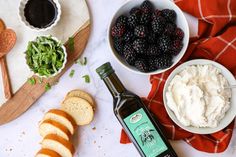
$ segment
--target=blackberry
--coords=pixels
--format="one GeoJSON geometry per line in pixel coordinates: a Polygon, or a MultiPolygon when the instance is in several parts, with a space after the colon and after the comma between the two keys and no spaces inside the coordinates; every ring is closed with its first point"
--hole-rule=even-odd
{"type": "Polygon", "coordinates": [[[170,49],[171,45],[171,41],[169,37],[167,36],[163,36],[159,38],[159,46],[160,50],[164,52],[165,53],[167,53],[170,49]]]}
{"type": "Polygon", "coordinates": [[[135,49],[137,53],[142,54],[144,54],[146,50],[147,45],[145,40],[143,39],[136,39],[135,41],[134,39],[133,46],[134,50],[135,49]]]}
{"type": "Polygon", "coordinates": [[[133,28],[138,25],[140,17],[140,15],[138,14],[131,14],[128,18],[128,20],[127,25],[131,28],[133,28]]]}
{"type": "Polygon", "coordinates": [[[123,41],[119,38],[115,38],[113,39],[114,43],[114,48],[118,53],[119,54],[122,56],[125,55],[123,53],[124,45],[123,41]]]}
{"type": "Polygon", "coordinates": [[[123,36],[123,40],[126,42],[132,42],[134,38],[134,34],[130,31],[127,31],[123,36]]]}
{"type": "Polygon", "coordinates": [[[136,26],[134,30],[134,35],[138,37],[143,38],[147,36],[148,31],[146,27],[142,25],[138,25],[140,26],[136,26]]]}
{"type": "Polygon", "coordinates": [[[160,16],[159,16],[153,20],[151,24],[153,32],[159,34],[161,34],[163,32],[166,22],[164,18],[160,16]]]}
{"type": "Polygon", "coordinates": [[[168,36],[170,36],[174,34],[176,28],[176,24],[172,23],[167,23],[164,29],[164,32],[163,33],[168,36]]]}
{"type": "Polygon", "coordinates": [[[139,14],[140,15],[142,11],[141,10],[140,8],[135,7],[131,9],[129,13],[132,14],[139,14]]]}
{"type": "Polygon", "coordinates": [[[131,44],[126,44],[124,47],[124,57],[126,61],[129,65],[134,65],[136,58],[136,53],[131,44]]]}
{"type": "Polygon", "coordinates": [[[134,64],[137,69],[142,72],[148,72],[148,65],[146,61],[142,58],[138,58],[135,62],[135,64],[134,64]]]}
{"type": "Polygon", "coordinates": [[[147,41],[149,44],[153,44],[157,42],[157,38],[155,33],[154,32],[150,32],[148,36],[147,37],[147,41]]]}
{"type": "Polygon", "coordinates": [[[176,19],[177,16],[175,11],[173,10],[167,9],[163,9],[161,12],[161,16],[163,17],[169,22],[175,23],[176,19]]]}
{"type": "Polygon", "coordinates": [[[172,56],[168,55],[164,55],[164,56],[157,58],[157,68],[160,69],[164,69],[170,67],[172,64],[172,56]]]}
{"type": "Polygon", "coordinates": [[[184,33],[181,28],[176,28],[174,34],[173,33],[174,39],[182,40],[184,37],[184,33]]]}
{"type": "Polygon", "coordinates": [[[140,17],[140,24],[148,25],[151,21],[151,13],[147,12],[143,12],[140,17]]]}
{"type": "Polygon", "coordinates": [[[151,13],[154,9],[152,8],[154,8],[152,4],[149,0],[145,0],[140,6],[140,7],[142,11],[151,13]]]}
{"type": "Polygon", "coordinates": [[[152,14],[152,20],[153,20],[159,16],[160,16],[161,12],[160,10],[156,9],[152,14]]]}
{"type": "Polygon", "coordinates": [[[112,28],[111,33],[113,37],[120,37],[124,34],[125,30],[125,26],[123,25],[114,25],[112,28]]]}
{"type": "Polygon", "coordinates": [[[148,60],[149,69],[150,73],[152,71],[154,71],[158,69],[158,59],[153,57],[150,57],[148,60]]]}
{"type": "Polygon", "coordinates": [[[183,46],[183,44],[181,40],[175,40],[175,42],[174,40],[172,44],[171,51],[172,55],[177,55],[181,50],[183,46]]]}
{"type": "Polygon", "coordinates": [[[152,56],[158,56],[162,53],[161,52],[157,46],[156,45],[152,45],[148,47],[150,48],[147,49],[147,55],[152,56]]]}
{"type": "Polygon", "coordinates": [[[118,17],[116,21],[116,25],[122,25],[126,26],[127,24],[128,17],[124,15],[122,15],[118,17]]]}

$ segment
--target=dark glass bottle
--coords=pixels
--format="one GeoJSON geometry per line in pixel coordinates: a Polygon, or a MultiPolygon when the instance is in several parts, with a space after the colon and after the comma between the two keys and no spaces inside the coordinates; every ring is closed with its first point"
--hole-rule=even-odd
{"type": "Polygon", "coordinates": [[[100,66],[96,71],[103,80],[108,88],[113,97],[114,101],[114,107],[113,105],[114,112],[120,123],[123,127],[125,131],[139,152],[142,157],[177,157],[175,152],[162,132],[159,123],[154,119],[149,111],[142,101],[138,96],[127,90],[125,88],[115,73],[109,62],[100,66]]]}

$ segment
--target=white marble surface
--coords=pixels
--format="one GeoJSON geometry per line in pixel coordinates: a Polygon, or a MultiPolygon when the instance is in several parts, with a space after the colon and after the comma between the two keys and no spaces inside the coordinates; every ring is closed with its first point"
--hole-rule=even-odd
{"type": "MultiPolygon", "coordinates": [[[[48,109],[58,107],[64,96],[68,91],[75,88],[79,88],[90,93],[95,97],[97,104],[97,109],[94,120],[90,125],[86,126],[80,127],[77,134],[74,138],[79,143],[76,147],[77,151],[75,157],[140,157],[132,144],[123,145],[119,143],[119,140],[121,127],[112,112],[112,98],[103,83],[98,77],[95,71],[97,67],[105,62],[110,61],[115,69],[117,74],[127,88],[141,96],[146,96],[150,90],[149,78],[131,73],[120,66],[110,53],[107,42],[107,27],[112,15],[115,11],[126,0],[118,0],[114,1],[108,0],[88,0],[93,20],[93,24],[91,36],[84,54],[88,59],[88,66],[82,66],[75,64],[71,69],[76,70],[74,77],[70,79],[69,74],[70,70],[60,79],[59,83],[43,96],[23,115],[14,121],[0,127],[0,157],[33,157],[36,152],[40,147],[39,143],[41,139],[38,132],[38,123],[42,118],[44,114],[48,109]],[[84,80],[80,77],[86,74],[90,74],[92,83],[88,84],[84,83],[84,80]]],[[[210,154],[197,151],[182,141],[171,141],[172,145],[180,157],[233,157],[236,153],[236,132],[234,135],[228,148],[224,153],[216,154],[210,154]]],[[[189,17],[191,28],[196,27],[196,21],[189,17]]]]}

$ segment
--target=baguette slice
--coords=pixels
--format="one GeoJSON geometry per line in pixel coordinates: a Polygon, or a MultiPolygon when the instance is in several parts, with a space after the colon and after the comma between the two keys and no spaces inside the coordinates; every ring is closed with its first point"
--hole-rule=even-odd
{"type": "Polygon", "coordinates": [[[45,115],[43,119],[44,120],[52,120],[57,122],[63,125],[69,130],[72,135],[73,135],[75,131],[77,126],[75,121],[69,114],[62,110],[56,109],[52,109],[48,111],[45,115]]]}
{"type": "Polygon", "coordinates": [[[35,157],[61,157],[61,155],[60,155],[56,152],[52,150],[48,149],[41,148],[43,149],[39,150],[39,151],[36,155],[35,157]]]}
{"type": "Polygon", "coordinates": [[[47,119],[48,120],[44,120],[39,126],[39,132],[42,137],[44,137],[49,134],[55,134],[65,139],[65,140],[69,140],[69,139],[71,135],[70,131],[63,125],[55,121],[47,119]]]}
{"type": "Polygon", "coordinates": [[[88,124],[92,121],[94,116],[94,112],[92,106],[85,100],[81,98],[75,97],[69,97],[62,102],[61,106],[62,110],[63,110],[72,116],[75,120],[78,125],[84,125],[88,124]]]}
{"type": "Polygon", "coordinates": [[[48,134],[50,135],[45,136],[42,142],[41,141],[42,147],[43,148],[50,149],[56,152],[63,157],[73,157],[73,155],[75,151],[74,147],[73,147],[72,143],[71,143],[63,138],[57,135],[53,134],[48,134]]]}
{"type": "Polygon", "coordinates": [[[76,89],[71,91],[66,95],[65,99],[69,98],[70,97],[78,97],[84,99],[89,102],[89,103],[95,110],[96,104],[95,106],[95,102],[91,95],[86,92],[83,91],[78,89],[76,89]]]}

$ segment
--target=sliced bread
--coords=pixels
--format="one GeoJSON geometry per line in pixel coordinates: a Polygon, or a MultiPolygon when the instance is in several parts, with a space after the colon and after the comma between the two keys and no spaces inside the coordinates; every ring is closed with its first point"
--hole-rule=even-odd
{"type": "Polygon", "coordinates": [[[56,152],[52,150],[43,148],[40,150],[39,150],[35,157],[61,157],[61,155],[60,155],[56,152]]]}
{"type": "Polygon", "coordinates": [[[55,121],[63,125],[69,130],[71,134],[74,134],[75,130],[77,126],[75,121],[69,114],[62,110],[56,109],[52,109],[48,111],[45,115],[43,119],[44,120],[49,120],[47,119],[55,121]]]}
{"type": "Polygon", "coordinates": [[[63,157],[73,157],[73,155],[75,151],[74,147],[73,147],[72,143],[71,143],[63,138],[54,134],[50,134],[46,136],[45,136],[42,142],[41,141],[42,147],[43,148],[50,149],[58,153],[59,154],[63,157]]]}
{"type": "Polygon", "coordinates": [[[62,110],[63,110],[72,116],[75,120],[78,125],[84,125],[88,124],[92,121],[94,116],[94,112],[92,107],[89,103],[89,102],[81,98],[77,97],[69,97],[62,102],[61,106],[62,110]]]}
{"type": "Polygon", "coordinates": [[[44,137],[49,134],[55,134],[65,139],[65,140],[69,140],[69,139],[71,135],[70,131],[63,125],[53,120],[47,119],[48,120],[44,120],[39,126],[39,132],[42,137],[44,137]]]}
{"type": "Polygon", "coordinates": [[[84,99],[89,102],[91,106],[95,109],[96,105],[95,106],[95,102],[91,95],[86,92],[84,92],[84,91],[77,89],[70,91],[66,96],[65,100],[66,99],[69,97],[78,97],[84,99]]]}

